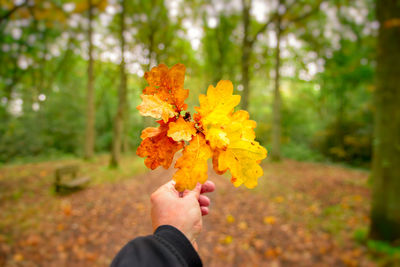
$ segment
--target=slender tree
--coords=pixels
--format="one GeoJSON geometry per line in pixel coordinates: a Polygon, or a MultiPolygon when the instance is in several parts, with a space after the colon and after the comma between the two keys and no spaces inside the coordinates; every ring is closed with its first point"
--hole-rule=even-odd
{"type": "Polygon", "coordinates": [[[93,42],[92,37],[93,25],[93,12],[94,6],[92,0],[88,0],[88,32],[87,30],[88,38],[88,66],[87,73],[88,77],[87,86],[87,90],[86,125],[86,130],[84,151],[84,155],[85,159],[89,159],[93,157],[94,152],[95,130],[95,102],[94,87],[93,64],[93,42]]]}
{"type": "Polygon", "coordinates": [[[111,158],[110,167],[118,167],[120,160],[120,156],[121,150],[124,131],[124,121],[126,109],[127,99],[127,80],[125,66],[125,56],[124,58],[125,50],[125,39],[124,35],[125,29],[125,14],[126,10],[125,5],[125,0],[121,0],[120,26],[120,49],[121,53],[120,72],[120,84],[118,92],[118,109],[114,119],[113,132],[113,137],[111,158]]]}
{"type": "Polygon", "coordinates": [[[250,62],[254,45],[257,38],[260,34],[262,34],[275,19],[275,14],[270,16],[269,20],[260,27],[255,33],[256,34],[251,34],[253,31],[251,23],[251,17],[250,13],[252,6],[252,0],[242,0],[242,15],[243,33],[242,46],[241,69],[241,81],[243,88],[241,104],[243,109],[247,109],[249,100],[250,88],[249,89],[250,79],[250,62]]]}
{"type": "Polygon", "coordinates": [[[308,18],[312,15],[319,11],[322,0],[316,1],[309,11],[303,12],[301,7],[299,12],[293,11],[298,3],[295,1],[288,3],[284,0],[279,0],[278,9],[275,14],[275,23],[276,28],[275,30],[277,42],[275,54],[275,66],[274,89],[272,123],[271,154],[271,159],[278,162],[281,158],[281,131],[282,133],[281,111],[282,101],[280,91],[280,78],[281,57],[280,53],[281,47],[281,39],[290,27],[296,26],[300,22],[308,18]]]}
{"type": "Polygon", "coordinates": [[[276,161],[280,160],[281,156],[280,151],[281,127],[281,105],[280,82],[280,72],[281,60],[280,51],[282,31],[281,24],[282,17],[279,15],[276,24],[276,34],[277,40],[275,56],[275,70],[274,87],[273,110],[272,136],[271,141],[272,139],[272,147],[271,156],[272,160],[276,161]]]}
{"type": "Polygon", "coordinates": [[[391,241],[400,240],[400,111],[399,107],[400,99],[400,26],[399,22],[400,4],[399,0],[378,0],[376,3],[376,12],[378,20],[380,24],[377,49],[376,89],[374,93],[375,107],[374,137],[372,174],[373,184],[373,191],[371,217],[370,237],[374,239],[391,241]]]}

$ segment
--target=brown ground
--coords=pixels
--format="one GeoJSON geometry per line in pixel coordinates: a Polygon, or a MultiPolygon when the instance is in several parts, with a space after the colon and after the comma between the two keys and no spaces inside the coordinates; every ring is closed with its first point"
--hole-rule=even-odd
{"type": "MultiPolygon", "coordinates": [[[[368,213],[369,191],[365,185],[368,173],[336,166],[286,160],[281,163],[268,163],[264,165],[265,174],[259,181],[260,185],[254,190],[233,187],[227,177],[216,175],[210,170],[210,179],[217,184],[217,191],[209,196],[212,202],[210,215],[204,218],[204,231],[198,240],[200,253],[205,266],[375,266],[368,258],[366,249],[352,239],[355,230],[368,225],[368,213]]],[[[106,169],[107,157],[101,157],[92,163],[81,163],[83,173],[104,176],[100,182],[96,182],[87,189],[65,196],[55,196],[50,189],[55,167],[70,161],[51,162],[4,167],[0,169],[0,266],[107,266],[120,248],[133,237],[152,233],[149,212],[149,194],[171,177],[172,170],[165,171],[161,169],[135,176],[133,171],[110,171],[106,169]],[[115,182],[104,182],[104,177],[115,182]]],[[[126,160],[126,164],[137,159],[132,157],[126,160]]]]}

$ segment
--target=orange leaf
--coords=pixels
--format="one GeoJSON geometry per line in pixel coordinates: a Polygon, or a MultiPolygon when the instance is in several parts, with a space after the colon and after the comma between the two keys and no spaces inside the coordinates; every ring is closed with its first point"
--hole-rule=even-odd
{"type": "Polygon", "coordinates": [[[168,126],[167,124],[163,123],[163,121],[159,121],[160,125],[159,130],[159,134],[154,136],[145,138],[141,143],[137,150],[137,155],[141,157],[147,157],[145,160],[145,165],[149,168],[153,170],[161,165],[166,169],[168,169],[172,162],[175,153],[180,150],[183,146],[183,142],[177,142],[173,140],[167,136],[168,126]]]}
{"type": "Polygon", "coordinates": [[[174,174],[173,178],[176,182],[175,188],[181,192],[187,189],[191,190],[195,187],[197,183],[203,183],[207,180],[207,176],[208,167],[207,160],[212,156],[212,152],[209,146],[207,145],[203,135],[202,134],[198,134],[191,140],[189,145],[183,150],[183,154],[177,161],[174,167],[180,169],[174,174]]]}
{"type": "Polygon", "coordinates": [[[17,262],[20,262],[24,260],[24,256],[20,253],[17,253],[13,255],[13,260],[17,262]]]}
{"type": "Polygon", "coordinates": [[[182,141],[182,140],[186,141],[190,141],[192,138],[192,136],[196,135],[196,129],[193,122],[188,122],[183,119],[183,117],[179,117],[177,121],[175,122],[171,122],[169,125],[168,136],[172,138],[173,140],[178,141],[182,141]]]}
{"type": "Polygon", "coordinates": [[[184,110],[188,107],[184,102],[188,96],[189,92],[187,89],[183,89],[186,67],[182,64],[176,64],[170,70],[165,64],[160,64],[160,65],[151,69],[151,71],[145,73],[144,77],[150,85],[144,89],[143,93],[147,95],[156,95],[162,100],[170,104],[175,106],[179,110],[184,110]]]}
{"type": "Polygon", "coordinates": [[[149,137],[153,137],[161,133],[160,128],[152,127],[148,127],[146,128],[142,131],[140,138],[142,139],[142,140],[147,138],[149,137]]]}

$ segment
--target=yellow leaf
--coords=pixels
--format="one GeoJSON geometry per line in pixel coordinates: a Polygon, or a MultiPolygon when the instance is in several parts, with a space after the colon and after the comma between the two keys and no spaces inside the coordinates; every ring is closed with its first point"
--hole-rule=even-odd
{"type": "Polygon", "coordinates": [[[225,132],[223,129],[223,127],[217,128],[218,127],[213,127],[209,129],[206,134],[206,137],[209,142],[212,149],[213,149],[217,148],[222,149],[226,148],[229,143],[229,139],[227,136],[226,130],[225,132]]]}
{"type": "Polygon", "coordinates": [[[182,140],[186,141],[190,141],[192,138],[192,136],[196,135],[196,129],[193,122],[188,122],[183,119],[183,117],[179,117],[177,121],[175,122],[171,122],[169,125],[168,136],[172,138],[173,140],[178,141],[182,141],[182,140]]]}
{"type": "Polygon", "coordinates": [[[266,157],[267,151],[255,141],[250,141],[239,139],[232,139],[230,143],[225,151],[220,151],[218,159],[218,169],[222,171],[222,170],[229,169],[232,175],[232,183],[237,187],[243,184],[248,188],[253,188],[257,185],[257,181],[259,177],[263,175],[263,171],[258,162],[266,157]]]}
{"type": "Polygon", "coordinates": [[[213,162],[214,168],[217,173],[222,173],[228,168],[231,172],[232,176],[231,180],[236,187],[242,184],[249,188],[254,188],[257,184],[257,179],[264,173],[258,163],[267,156],[267,151],[254,140],[255,136],[254,129],[257,123],[249,119],[248,112],[241,110],[233,113],[233,109],[240,102],[240,96],[233,95],[233,84],[229,81],[220,81],[216,87],[211,86],[208,88],[207,95],[199,95],[200,107],[195,108],[199,114],[195,114],[195,120],[199,122],[202,126],[207,140],[214,151],[213,162]]]}
{"type": "Polygon", "coordinates": [[[263,220],[264,224],[268,224],[272,225],[276,223],[276,218],[273,216],[265,216],[263,220]]]}
{"type": "Polygon", "coordinates": [[[157,119],[161,119],[162,118],[165,123],[168,122],[169,118],[176,116],[177,114],[174,109],[172,105],[159,99],[157,96],[153,95],[146,95],[142,94],[141,97],[143,101],[137,108],[142,116],[150,116],[157,119]]]}
{"type": "Polygon", "coordinates": [[[177,172],[174,174],[173,178],[176,182],[175,188],[181,192],[187,189],[191,190],[195,187],[197,183],[204,183],[207,179],[207,173],[208,169],[207,160],[212,156],[212,152],[209,146],[207,145],[203,135],[198,134],[191,140],[188,146],[186,146],[181,157],[177,161],[174,168],[178,168],[177,172]]]}
{"type": "Polygon", "coordinates": [[[233,223],[235,220],[234,216],[233,216],[229,214],[230,215],[227,215],[226,219],[228,223],[233,223]]]}
{"type": "Polygon", "coordinates": [[[249,120],[249,116],[250,117],[248,112],[243,110],[240,110],[232,114],[232,125],[237,127],[239,124],[240,128],[240,134],[242,139],[249,140],[254,140],[255,138],[255,133],[253,129],[257,126],[256,122],[252,120],[249,120]]]}
{"type": "Polygon", "coordinates": [[[233,242],[233,237],[229,235],[227,235],[222,239],[221,238],[220,243],[223,244],[229,245],[230,244],[233,242]]]}
{"type": "Polygon", "coordinates": [[[199,97],[200,107],[195,108],[201,117],[201,121],[204,126],[215,123],[228,123],[229,121],[228,115],[232,113],[234,107],[238,105],[240,101],[240,95],[232,95],[233,91],[233,86],[232,81],[222,80],[218,82],[216,87],[210,85],[207,91],[207,95],[200,95],[199,97]]]}

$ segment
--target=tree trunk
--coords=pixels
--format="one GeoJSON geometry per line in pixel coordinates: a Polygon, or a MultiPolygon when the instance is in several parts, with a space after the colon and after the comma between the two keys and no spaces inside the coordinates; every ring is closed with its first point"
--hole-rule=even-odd
{"type": "Polygon", "coordinates": [[[377,17],[380,24],[377,52],[376,87],[374,96],[376,111],[375,109],[373,160],[372,170],[373,188],[371,215],[370,237],[374,239],[390,241],[400,240],[400,111],[399,107],[400,99],[400,28],[398,22],[398,17],[400,13],[400,6],[398,0],[378,0],[376,5],[377,17]]]}
{"type": "Polygon", "coordinates": [[[93,9],[93,5],[92,0],[88,0],[88,6],[89,4],[88,13],[88,20],[89,18],[88,27],[88,41],[89,45],[88,52],[89,59],[88,62],[88,71],[87,94],[87,113],[86,130],[84,155],[85,159],[89,159],[93,157],[94,150],[95,128],[95,111],[94,90],[93,67],[93,48],[92,33],[93,9]]]}
{"type": "MultiPolygon", "coordinates": [[[[148,59],[148,63],[145,71],[151,71],[152,63],[153,63],[154,45],[155,45],[154,42],[155,35],[157,30],[152,27],[154,26],[150,26],[150,29],[148,37],[149,44],[148,45],[148,52],[149,50],[148,59]]],[[[153,118],[151,117],[145,116],[147,117],[143,117],[143,122],[145,127],[149,127],[156,126],[156,125],[153,118]]],[[[143,88],[144,88],[148,85],[147,82],[143,80],[143,88]]]]}
{"type": "Polygon", "coordinates": [[[125,65],[125,60],[124,56],[125,48],[125,40],[124,36],[125,26],[125,0],[121,0],[121,5],[122,7],[120,19],[120,48],[121,52],[120,75],[120,84],[118,92],[118,109],[114,120],[113,131],[113,137],[111,158],[110,165],[112,167],[118,167],[120,161],[120,157],[122,145],[124,130],[124,121],[126,108],[127,96],[127,87],[125,65]]]}
{"type": "Polygon", "coordinates": [[[250,58],[251,54],[252,44],[250,40],[249,32],[250,22],[250,18],[251,0],[246,2],[246,0],[242,0],[242,6],[243,32],[242,53],[241,68],[242,74],[241,81],[243,88],[241,103],[241,108],[247,110],[248,106],[249,98],[249,80],[250,80],[249,76],[250,58]]]}
{"type": "Polygon", "coordinates": [[[275,71],[274,88],[273,110],[272,133],[272,138],[271,159],[274,161],[279,161],[281,158],[280,144],[281,142],[281,106],[280,83],[280,63],[281,65],[280,58],[280,42],[282,30],[281,27],[281,19],[278,17],[277,24],[276,34],[277,38],[276,55],[275,71]]]}

